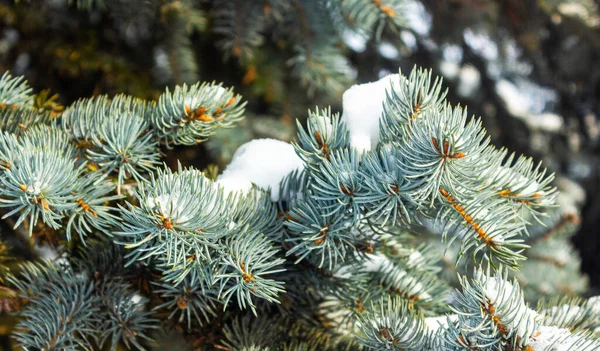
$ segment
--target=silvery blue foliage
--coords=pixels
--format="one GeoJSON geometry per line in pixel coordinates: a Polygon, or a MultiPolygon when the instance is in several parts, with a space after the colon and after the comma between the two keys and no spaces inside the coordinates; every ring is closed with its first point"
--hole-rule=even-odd
{"type": "Polygon", "coordinates": [[[0,103],[3,107],[16,108],[30,108],[33,104],[33,98],[32,91],[24,77],[13,77],[9,72],[5,72],[0,79],[0,103]]]}
{"type": "Polygon", "coordinates": [[[116,350],[121,340],[126,345],[133,345],[143,350],[139,340],[148,340],[147,332],[157,327],[157,320],[144,310],[148,302],[146,298],[134,299],[136,293],[129,284],[117,278],[106,277],[103,282],[94,282],[91,272],[47,261],[37,263],[30,263],[23,266],[18,280],[14,277],[9,277],[19,291],[20,297],[28,300],[28,304],[22,313],[23,318],[18,326],[20,331],[15,334],[17,341],[27,349],[54,349],[69,350],[90,349],[97,345],[102,345],[109,341],[110,349],[116,350]]]}
{"type": "Polygon", "coordinates": [[[198,83],[190,86],[185,85],[176,87],[173,92],[167,90],[159,99],[150,116],[150,121],[155,134],[167,144],[184,145],[194,145],[203,141],[214,133],[217,128],[224,128],[231,127],[243,118],[245,102],[241,101],[241,96],[234,94],[231,89],[227,89],[217,84],[198,83]]]}
{"type": "MultiPolygon", "coordinates": [[[[466,108],[449,106],[440,79],[433,79],[430,71],[415,68],[409,75],[392,75],[377,119],[379,134],[370,148],[360,148],[352,141],[352,127],[328,109],[311,111],[305,127],[298,122],[298,138],[292,144],[305,167],[297,167],[280,182],[278,202],[257,185],[231,192],[196,169],[179,166],[176,171],[159,166],[160,146],[191,145],[206,139],[219,127],[229,127],[242,118],[244,103],[232,91],[215,84],[196,84],[168,90],[154,103],[122,95],[81,100],[66,109],[59,121],[50,120],[36,111],[21,112],[21,107],[0,109],[0,204],[16,228],[26,222],[30,236],[40,221],[70,241],[88,242],[90,246],[75,256],[23,267],[23,274],[9,278],[23,298],[28,299],[16,338],[25,349],[88,348],[110,344],[113,351],[120,342],[128,347],[143,348],[157,324],[153,312],[186,326],[189,331],[230,313],[248,310],[261,318],[254,324],[234,318],[224,330],[225,345],[258,349],[274,346],[276,331],[283,330],[311,342],[276,344],[286,350],[307,349],[452,350],[524,350],[562,335],[586,351],[599,345],[587,330],[598,326],[598,314],[592,302],[566,301],[529,309],[517,282],[508,280],[507,271],[517,269],[524,258],[525,235],[537,235],[530,221],[547,221],[556,196],[551,175],[527,157],[516,157],[492,146],[479,118],[469,118],[466,108]],[[471,256],[476,267],[472,278],[459,277],[460,288],[451,295],[449,286],[439,276],[439,256],[425,244],[416,245],[414,231],[439,231],[439,240],[459,243],[458,263],[471,256]],[[263,321],[279,312],[285,314],[267,334],[263,321]],[[325,341],[318,336],[338,333],[341,340],[325,341]],[[445,323],[432,324],[428,319],[446,315],[445,323]],[[138,280],[138,292],[128,282],[138,280]],[[141,293],[156,296],[155,302],[141,293]]],[[[26,102],[29,93],[20,80],[0,79],[0,100],[26,102]]]]}

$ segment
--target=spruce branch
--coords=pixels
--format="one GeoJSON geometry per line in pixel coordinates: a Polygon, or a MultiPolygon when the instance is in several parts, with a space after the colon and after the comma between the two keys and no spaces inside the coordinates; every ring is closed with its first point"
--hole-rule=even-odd
{"type": "Polygon", "coordinates": [[[486,271],[480,268],[475,271],[473,278],[470,282],[465,278],[459,278],[463,290],[455,295],[456,303],[451,307],[458,316],[457,322],[449,323],[443,337],[448,345],[459,349],[480,348],[484,349],[499,348],[519,348],[523,349],[534,335],[539,326],[540,319],[536,312],[530,309],[524,302],[522,292],[516,280],[509,282],[505,271],[501,266],[494,276],[489,267],[486,271]]]}
{"type": "Polygon", "coordinates": [[[52,114],[47,111],[40,112],[30,109],[5,108],[5,109],[0,110],[0,129],[3,131],[13,133],[19,135],[27,131],[29,127],[39,124],[48,124],[52,119],[52,114]]]}
{"type": "Polygon", "coordinates": [[[583,331],[594,332],[596,328],[600,326],[600,311],[598,307],[598,297],[594,297],[587,300],[576,297],[565,297],[561,298],[555,297],[546,302],[542,300],[538,304],[537,309],[542,317],[544,325],[553,326],[560,328],[566,328],[570,330],[579,330],[583,331]]]}
{"type": "Polygon", "coordinates": [[[216,129],[220,127],[227,128],[232,126],[243,118],[245,102],[241,102],[241,97],[233,93],[231,89],[227,90],[220,85],[204,83],[178,87],[171,93],[168,89],[161,95],[151,116],[152,127],[159,139],[164,140],[167,145],[193,145],[203,141],[214,133],[216,129]]]}
{"type": "Polygon", "coordinates": [[[49,262],[24,265],[22,275],[19,280],[11,277],[10,281],[18,288],[21,297],[27,299],[28,303],[21,313],[22,319],[16,327],[15,337],[19,344],[26,348],[49,350],[76,350],[80,348],[91,348],[93,343],[95,330],[92,317],[98,312],[97,302],[99,298],[93,294],[94,285],[85,279],[78,277],[67,267],[57,267],[49,262]]]}
{"type": "Polygon", "coordinates": [[[154,308],[159,311],[164,310],[169,311],[168,319],[176,318],[180,323],[186,321],[188,330],[192,328],[192,318],[202,326],[205,322],[207,323],[216,316],[216,311],[217,295],[214,290],[210,290],[206,283],[196,279],[193,275],[188,275],[181,284],[175,285],[170,282],[162,280],[159,282],[153,283],[158,287],[154,292],[160,297],[163,303],[154,308]]]}
{"type": "Polygon", "coordinates": [[[278,251],[267,237],[249,232],[238,234],[226,241],[226,253],[222,256],[221,263],[223,270],[217,277],[221,281],[219,294],[226,308],[231,298],[235,296],[240,308],[250,307],[253,313],[257,314],[255,305],[252,300],[252,295],[270,302],[279,303],[278,295],[285,291],[282,283],[268,277],[268,276],[284,271],[279,267],[285,260],[281,258],[275,258],[278,251]]]}
{"type": "Polygon", "coordinates": [[[13,77],[9,72],[5,72],[0,79],[0,110],[15,109],[27,109],[33,106],[34,99],[32,91],[24,77],[13,77]]]}
{"type": "Polygon", "coordinates": [[[359,342],[364,345],[372,349],[383,350],[422,350],[425,345],[427,334],[427,330],[425,326],[423,315],[416,311],[405,301],[399,298],[394,299],[381,300],[378,307],[372,307],[376,312],[368,312],[357,315],[357,324],[363,335],[357,336],[359,342]]]}
{"type": "Polygon", "coordinates": [[[99,286],[96,292],[100,299],[99,306],[100,310],[97,316],[97,330],[101,332],[99,339],[99,346],[101,347],[110,340],[111,351],[117,350],[120,340],[129,350],[133,345],[136,349],[143,350],[145,349],[140,342],[152,340],[148,334],[153,329],[158,329],[157,320],[151,317],[151,313],[143,310],[148,303],[148,299],[143,297],[133,290],[129,284],[120,280],[113,279],[99,286]]]}
{"type": "Polygon", "coordinates": [[[350,26],[369,35],[374,33],[376,38],[380,39],[385,25],[389,24],[396,28],[402,28],[406,26],[406,21],[403,16],[405,9],[405,2],[401,0],[331,0],[331,6],[337,7],[348,26],[350,26]]]}
{"type": "Polygon", "coordinates": [[[198,79],[198,66],[192,45],[191,36],[196,30],[205,26],[206,19],[204,13],[195,8],[194,2],[187,0],[171,0],[162,2],[159,9],[160,15],[160,22],[166,35],[164,39],[164,47],[166,51],[169,65],[166,73],[170,76],[171,81],[177,84],[188,83],[192,83],[198,79]]]}
{"type": "Polygon", "coordinates": [[[310,0],[304,1],[290,0],[292,11],[287,12],[284,24],[299,29],[289,32],[293,43],[293,56],[286,62],[291,68],[291,72],[307,90],[310,97],[318,90],[326,91],[333,95],[340,94],[348,82],[349,64],[347,58],[343,56],[333,43],[336,37],[335,31],[323,2],[318,0],[310,0]]]}
{"type": "MultiPolygon", "coordinates": [[[[225,323],[223,347],[246,349],[360,349],[354,338],[365,348],[430,350],[552,350],[553,345],[591,350],[599,344],[590,331],[598,326],[597,300],[554,300],[535,311],[529,308],[517,280],[508,279],[508,269],[518,269],[528,244],[546,236],[530,227],[535,221],[560,227],[562,217],[552,213],[556,194],[551,174],[528,158],[511,155],[492,146],[479,118],[469,118],[466,109],[448,105],[440,79],[417,67],[407,76],[393,75],[367,89],[385,85],[376,128],[357,132],[352,113],[344,111],[343,118],[327,109],[310,112],[306,127],[300,126],[294,145],[266,140],[242,147],[225,173],[214,181],[197,169],[157,167],[161,154],[158,146],[193,145],[211,136],[220,127],[229,127],[243,118],[245,104],[238,95],[216,83],[187,85],[167,91],[154,103],[122,95],[81,100],[66,109],[59,122],[20,108],[3,108],[0,138],[0,204],[15,221],[15,228],[27,220],[30,234],[39,223],[60,231],[70,241],[57,261],[29,264],[9,280],[24,302],[16,338],[23,348],[53,349],[145,347],[161,315],[186,326],[189,335],[212,324],[225,323]],[[438,258],[428,244],[415,245],[415,231],[440,232],[441,239],[459,242],[458,257],[473,256],[476,267],[473,278],[458,277],[459,290],[449,299],[447,284],[439,278],[438,258]],[[123,187],[131,195],[116,208],[123,187]],[[281,322],[270,330],[264,320],[281,322]],[[140,292],[129,283],[137,278],[140,292]],[[277,314],[295,318],[293,323],[277,314]]],[[[330,29],[322,17],[323,3],[292,1],[301,18],[287,18],[309,34],[297,39],[304,63],[316,64],[316,85],[327,84],[328,67],[319,65],[317,47],[325,44],[310,31],[319,26],[330,29]]],[[[544,239],[542,244],[560,254],[556,242],[544,239]]],[[[382,1],[372,3],[384,14],[391,14],[382,1]]],[[[560,256],[543,262],[559,267],[560,256]]],[[[542,261],[532,248],[533,260],[542,261]]],[[[343,99],[353,98],[351,89],[343,99]]]]}
{"type": "Polygon", "coordinates": [[[0,196],[0,207],[9,207],[11,211],[5,214],[4,218],[17,214],[20,214],[15,224],[15,229],[29,216],[29,233],[31,236],[33,228],[40,217],[50,227],[56,229],[61,226],[60,221],[63,217],[64,213],[75,206],[75,199],[72,194],[75,189],[78,175],[82,172],[83,167],[75,165],[72,159],[66,158],[57,150],[28,148],[23,148],[15,158],[9,170],[4,171],[4,176],[0,178],[0,196]]]}
{"type": "Polygon", "coordinates": [[[241,63],[246,64],[253,61],[256,49],[264,44],[263,29],[268,23],[265,17],[268,16],[271,10],[269,5],[261,3],[261,1],[237,1],[216,1],[213,8],[214,24],[213,31],[222,38],[216,43],[224,53],[225,60],[231,57],[237,57],[241,63]]]}
{"type": "MultiPolygon", "coordinates": [[[[70,241],[74,230],[82,239],[96,230],[104,231],[114,226],[117,218],[107,204],[121,197],[121,187],[130,177],[136,182],[146,182],[145,174],[154,170],[160,159],[159,140],[167,136],[155,134],[154,123],[159,118],[171,119],[179,116],[159,114],[156,104],[124,95],[118,95],[113,98],[105,96],[79,100],[65,110],[59,121],[52,120],[49,112],[23,108],[2,109],[0,116],[0,170],[3,174],[0,192],[0,206],[9,208],[3,218],[16,216],[15,228],[28,219],[27,225],[30,236],[39,219],[55,230],[66,226],[66,239],[70,241]],[[115,177],[117,195],[113,194],[115,188],[110,181],[115,177]]],[[[201,128],[206,135],[212,134],[217,127],[228,127],[242,118],[243,105],[239,97],[219,86],[196,84],[189,96],[184,93],[176,93],[176,98],[182,99],[180,108],[186,116],[191,113],[189,105],[213,114],[215,122],[196,121],[190,126],[193,118],[183,122],[186,133],[193,134],[194,128],[201,128]],[[205,131],[203,123],[210,123],[205,131]],[[196,101],[205,105],[196,107],[196,101]]],[[[22,79],[13,79],[5,74],[7,100],[13,96],[25,96],[30,92],[22,79]]]]}
{"type": "Polygon", "coordinates": [[[227,218],[232,213],[218,188],[196,169],[181,169],[176,174],[167,169],[158,171],[156,176],[151,176],[148,185],[141,184],[136,192],[137,206],[130,203],[120,209],[123,221],[120,231],[116,231],[117,242],[132,250],[128,255],[131,263],[137,260],[146,260],[150,258],[159,258],[168,269],[180,271],[182,275],[177,280],[183,279],[188,267],[200,265],[205,261],[209,262],[218,244],[215,240],[229,234],[227,218]]]}
{"type": "Polygon", "coordinates": [[[128,348],[133,345],[138,349],[144,349],[142,342],[151,340],[147,333],[151,330],[157,328],[157,320],[150,317],[150,313],[146,311],[147,299],[134,292],[130,285],[117,277],[98,282],[93,281],[94,274],[71,265],[67,261],[59,262],[42,261],[38,263],[28,263],[22,266],[19,276],[10,276],[9,280],[18,290],[21,298],[27,301],[21,313],[22,319],[17,326],[15,336],[20,345],[26,349],[63,350],[93,349],[97,344],[101,347],[110,339],[110,350],[115,350],[121,340],[128,348]]]}
{"type": "Polygon", "coordinates": [[[332,114],[331,109],[320,110],[317,106],[314,112],[309,111],[306,129],[297,121],[298,136],[298,140],[293,142],[295,148],[299,156],[306,165],[312,169],[318,170],[318,166],[323,159],[329,160],[332,152],[348,146],[348,134],[346,126],[340,122],[339,114],[332,114]]]}

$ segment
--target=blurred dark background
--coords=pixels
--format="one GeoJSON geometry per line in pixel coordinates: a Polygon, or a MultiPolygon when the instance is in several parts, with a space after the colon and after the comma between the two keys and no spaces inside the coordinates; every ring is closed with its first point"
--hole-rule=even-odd
{"type": "Polygon", "coordinates": [[[599,2],[594,0],[437,0],[405,0],[400,23],[384,23],[381,33],[347,29],[334,20],[327,24],[321,20],[329,1],[307,0],[299,3],[304,9],[281,6],[278,1],[245,0],[233,1],[84,0],[69,2],[65,0],[15,1],[0,1],[0,70],[25,76],[42,100],[41,104],[60,113],[62,107],[80,98],[103,94],[126,93],[153,100],[168,86],[199,81],[217,81],[233,87],[249,101],[247,119],[240,127],[220,133],[209,142],[193,148],[166,150],[167,162],[175,163],[176,159],[203,168],[209,165],[225,166],[236,147],[251,138],[268,137],[289,140],[294,135],[295,121],[306,118],[308,108],[332,106],[333,111],[341,111],[341,93],[353,83],[372,81],[401,68],[404,73],[416,65],[434,69],[433,73],[444,76],[451,102],[468,106],[471,114],[481,116],[495,144],[540,160],[568,184],[567,191],[577,195],[581,187],[586,198],[571,210],[581,217],[580,227],[572,239],[581,256],[581,268],[590,278],[590,294],[600,293],[600,152],[600,27],[599,2]],[[326,41],[336,52],[325,51],[317,68],[297,64],[297,36],[292,21],[306,17],[314,41],[326,41]]]}

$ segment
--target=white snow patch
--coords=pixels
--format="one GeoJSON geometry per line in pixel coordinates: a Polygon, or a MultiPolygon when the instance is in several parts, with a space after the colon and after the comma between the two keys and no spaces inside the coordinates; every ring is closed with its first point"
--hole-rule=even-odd
{"type": "Polygon", "coordinates": [[[350,136],[350,145],[361,152],[373,149],[377,144],[379,140],[379,121],[383,112],[383,103],[386,97],[386,90],[391,89],[392,84],[399,84],[399,74],[390,74],[375,82],[355,85],[349,88],[343,95],[343,109],[342,120],[347,124],[350,136]]]}
{"type": "Polygon", "coordinates": [[[28,186],[27,186],[26,190],[30,193],[36,195],[40,194],[44,185],[41,181],[37,180],[34,183],[28,186]]]}
{"type": "Polygon", "coordinates": [[[513,173],[513,182],[509,190],[513,193],[517,193],[521,196],[532,196],[537,193],[538,194],[543,195],[546,193],[540,189],[540,184],[536,181],[517,173],[509,168],[509,171],[513,173]]]}
{"type": "Polygon", "coordinates": [[[594,314],[600,314],[600,296],[594,296],[589,298],[586,304],[588,306],[590,306],[594,314]]]}
{"type": "MultiPolygon", "coordinates": [[[[519,291],[519,287],[515,287],[509,282],[504,282],[494,277],[490,277],[484,283],[485,294],[491,304],[498,306],[505,304],[510,304],[511,297],[519,291]]],[[[522,337],[535,326],[535,320],[539,318],[539,314],[525,305],[524,301],[520,301],[519,305],[511,305],[511,310],[506,312],[510,314],[519,317],[513,318],[509,318],[510,320],[506,325],[517,330],[517,335],[522,337]]]]}
{"type": "Polygon", "coordinates": [[[381,254],[371,254],[367,256],[369,259],[364,262],[363,266],[365,271],[368,272],[376,272],[389,261],[386,256],[385,256],[381,254]]]}
{"type": "Polygon", "coordinates": [[[34,245],[36,253],[37,251],[38,256],[45,259],[54,260],[58,257],[58,253],[53,249],[47,246],[42,246],[34,245]]]}
{"type": "Polygon", "coordinates": [[[180,204],[179,203],[180,192],[176,189],[171,193],[161,194],[155,197],[148,197],[146,202],[149,207],[154,209],[160,212],[165,218],[169,218],[175,221],[175,222],[182,223],[192,219],[192,215],[191,211],[187,211],[188,209],[180,204]]]}
{"type": "Polygon", "coordinates": [[[226,194],[227,193],[247,193],[252,187],[252,182],[246,179],[235,177],[219,177],[216,183],[222,186],[226,194]]]}
{"type": "Polygon", "coordinates": [[[138,293],[137,293],[133,295],[130,301],[134,304],[138,304],[142,301],[143,297],[138,293]]]}
{"type": "Polygon", "coordinates": [[[38,195],[48,186],[48,182],[47,181],[43,181],[38,177],[40,176],[35,175],[31,181],[26,187],[26,192],[33,195],[38,195]]]}
{"type": "Polygon", "coordinates": [[[233,157],[231,162],[217,179],[217,183],[224,187],[226,192],[231,192],[238,191],[247,192],[251,187],[252,183],[264,190],[271,189],[271,200],[276,202],[279,198],[279,186],[284,177],[296,170],[302,170],[304,167],[302,160],[298,157],[292,145],[285,142],[273,139],[256,139],[244,144],[238,148],[233,157]]]}
{"type": "Polygon", "coordinates": [[[458,315],[454,314],[451,315],[435,317],[429,317],[425,318],[425,323],[428,328],[432,331],[434,332],[441,328],[447,328],[448,326],[448,320],[449,318],[451,322],[454,322],[458,320],[458,315]]]}
{"type": "Polygon", "coordinates": [[[218,100],[222,98],[229,93],[226,89],[219,85],[214,85],[216,86],[209,87],[208,90],[209,93],[214,100],[218,100]]]}
{"type": "MultiPolygon", "coordinates": [[[[223,87],[219,85],[209,86],[199,89],[199,91],[203,91],[212,101],[217,102],[224,98],[228,96],[232,96],[233,94],[223,87]]],[[[193,109],[200,106],[201,102],[200,97],[205,95],[201,94],[195,93],[197,94],[187,94],[184,100],[184,104],[188,106],[193,109]]]]}
{"type": "MultiPolygon", "coordinates": [[[[578,341],[579,338],[573,335],[568,329],[551,326],[543,326],[538,330],[539,334],[535,335],[527,345],[536,351],[569,351],[578,350],[581,345],[578,341]]],[[[595,346],[600,348],[600,343],[596,342],[595,346]]],[[[593,348],[589,348],[590,351],[593,348]]]]}
{"type": "Polygon", "coordinates": [[[343,279],[348,279],[352,277],[352,272],[349,265],[345,265],[343,266],[335,272],[334,272],[333,276],[336,278],[343,279]]]}
{"type": "Polygon", "coordinates": [[[408,261],[407,263],[411,266],[415,266],[420,264],[423,263],[424,259],[423,255],[417,250],[413,250],[409,256],[408,261]]]}
{"type": "Polygon", "coordinates": [[[322,115],[317,115],[316,117],[315,115],[316,124],[322,136],[326,139],[331,139],[333,135],[333,132],[334,128],[331,119],[322,115]]]}
{"type": "MultiPolygon", "coordinates": [[[[406,271],[400,271],[394,276],[395,280],[392,284],[396,287],[404,291],[407,295],[417,295],[419,299],[424,300],[431,299],[431,295],[425,290],[421,282],[415,282],[414,277],[405,277],[408,275],[406,271]]],[[[363,267],[365,272],[377,272],[383,269],[388,269],[392,267],[392,264],[388,257],[381,254],[372,254],[368,255],[369,259],[364,262],[363,267]]]]}
{"type": "Polygon", "coordinates": [[[549,310],[542,313],[554,316],[560,315],[562,320],[568,321],[572,321],[577,320],[579,316],[582,311],[582,308],[578,306],[563,305],[559,306],[554,306],[549,310]]]}

